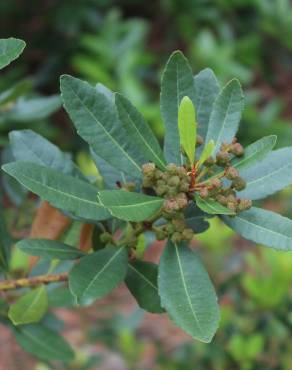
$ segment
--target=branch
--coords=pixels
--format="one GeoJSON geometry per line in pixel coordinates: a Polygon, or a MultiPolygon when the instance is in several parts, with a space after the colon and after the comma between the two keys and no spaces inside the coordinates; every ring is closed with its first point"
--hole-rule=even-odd
{"type": "Polygon", "coordinates": [[[44,275],[28,278],[24,278],[12,280],[8,280],[0,281],[0,291],[4,291],[11,290],[19,288],[30,287],[39,285],[43,284],[47,284],[56,282],[60,282],[67,281],[68,279],[68,273],[60,273],[62,274],[48,275],[44,275]]]}

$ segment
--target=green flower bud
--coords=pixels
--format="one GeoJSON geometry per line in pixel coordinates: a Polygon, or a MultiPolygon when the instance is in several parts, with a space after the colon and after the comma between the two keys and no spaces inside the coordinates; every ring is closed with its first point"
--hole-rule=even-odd
{"type": "Polygon", "coordinates": [[[180,184],[180,180],[179,176],[171,176],[168,181],[168,185],[171,186],[175,186],[175,187],[179,185],[180,184]]]}
{"type": "Polygon", "coordinates": [[[158,228],[157,230],[156,228],[155,235],[157,240],[164,240],[167,236],[164,230],[160,228],[158,228]]]}
{"type": "Polygon", "coordinates": [[[179,187],[179,191],[184,192],[188,192],[189,190],[189,183],[187,182],[181,182],[179,187]]]}
{"type": "Polygon", "coordinates": [[[183,193],[179,193],[176,198],[176,199],[179,209],[183,209],[184,208],[188,205],[188,201],[187,196],[183,193]]]}
{"type": "Polygon", "coordinates": [[[238,143],[234,143],[236,144],[232,145],[231,151],[234,155],[239,157],[243,155],[244,153],[244,149],[242,145],[238,143]]]}
{"type": "Polygon", "coordinates": [[[100,234],[100,241],[104,244],[111,242],[113,238],[111,234],[107,232],[103,232],[105,233],[100,234]]]}
{"type": "Polygon", "coordinates": [[[221,187],[222,185],[222,183],[220,179],[216,178],[214,180],[213,178],[210,182],[210,184],[213,188],[217,188],[217,189],[221,187]]]}
{"type": "Polygon", "coordinates": [[[228,167],[225,174],[226,178],[230,180],[233,180],[239,176],[239,174],[236,168],[232,167],[228,167]]]}
{"type": "Polygon", "coordinates": [[[174,227],[175,231],[183,231],[185,227],[185,223],[183,219],[174,219],[176,220],[172,220],[172,224],[174,227]]]}
{"type": "Polygon", "coordinates": [[[228,201],[226,197],[223,195],[220,194],[216,196],[216,201],[220,203],[221,205],[226,206],[228,201]]]}
{"type": "Polygon", "coordinates": [[[238,205],[238,211],[244,211],[250,209],[252,206],[252,201],[248,199],[241,199],[238,205]]]}
{"type": "Polygon", "coordinates": [[[174,225],[172,223],[168,223],[165,227],[165,229],[168,235],[173,234],[175,231],[176,230],[174,225]]]}
{"type": "Polygon", "coordinates": [[[227,208],[234,212],[236,212],[236,207],[237,209],[236,204],[236,203],[228,201],[227,204],[227,208]]]}
{"type": "Polygon", "coordinates": [[[230,158],[228,153],[227,152],[219,151],[216,156],[216,163],[220,166],[224,166],[229,163],[230,158]]]}
{"type": "Polygon", "coordinates": [[[161,186],[157,186],[155,189],[156,194],[159,196],[161,196],[167,193],[168,189],[169,188],[165,185],[159,185],[161,186]]]}
{"type": "Polygon", "coordinates": [[[194,233],[192,229],[188,228],[187,228],[183,230],[182,235],[183,238],[188,241],[192,240],[194,236],[194,233]]]}
{"type": "Polygon", "coordinates": [[[177,166],[175,164],[171,163],[172,164],[168,164],[166,167],[167,172],[174,175],[177,173],[177,166]]]}
{"type": "Polygon", "coordinates": [[[244,189],[245,189],[246,185],[246,184],[245,180],[240,177],[236,177],[232,182],[232,186],[235,190],[240,191],[244,189]]]}
{"type": "Polygon", "coordinates": [[[142,165],[142,170],[143,174],[153,174],[155,170],[155,164],[153,163],[147,163],[142,165]]]}
{"type": "Polygon", "coordinates": [[[206,167],[210,167],[214,165],[215,163],[215,161],[213,157],[209,157],[204,163],[204,164],[206,167]]]}
{"type": "Polygon", "coordinates": [[[182,241],[182,237],[181,233],[177,232],[175,232],[171,237],[171,239],[173,243],[177,243],[181,241],[182,241]]]}
{"type": "Polygon", "coordinates": [[[201,190],[200,188],[199,194],[201,198],[205,199],[209,197],[209,192],[207,188],[202,188],[201,190]]]}

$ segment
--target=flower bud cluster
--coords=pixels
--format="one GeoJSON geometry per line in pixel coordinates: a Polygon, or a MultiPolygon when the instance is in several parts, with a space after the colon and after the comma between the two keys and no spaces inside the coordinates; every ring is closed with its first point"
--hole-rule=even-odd
{"type": "Polygon", "coordinates": [[[205,186],[200,187],[199,193],[202,198],[212,198],[224,206],[237,213],[247,210],[253,205],[250,199],[239,199],[236,192],[245,189],[246,183],[244,179],[240,177],[238,170],[231,165],[231,160],[234,156],[239,157],[244,154],[244,149],[241,144],[238,143],[235,137],[230,144],[226,143],[222,144],[219,151],[216,156],[216,159],[210,158],[204,163],[205,167],[209,168],[209,171],[213,171],[214,166],[216,165],[224,168],[224,176],[211,178],[209,181],[205,181],[205,186]],[[224,187],[222,181],[224,177],[231,182],[228,187],[224,187]]]}
{"type": "Polygon", "coordinates": [[[192,239],[194,233],[191,229],[187,228],[184,219],[183,213],[188,204],[188,196],[190,185],[190,177],[184,167],[173,164],[168,164],[164,172],[156,168],[156,166],[152,163],[147,163],[142,166],[143,178],[142,186],[145,188],[150,188],[154,190],[157,195],[164,198],[165,200],[162,212],[163,212],[163,217],[169,222],[161,228],[155,228],[157,240],[161,240],[170,237],[173,242],[178,242],[184,240],[188,241],[192,239]]]}

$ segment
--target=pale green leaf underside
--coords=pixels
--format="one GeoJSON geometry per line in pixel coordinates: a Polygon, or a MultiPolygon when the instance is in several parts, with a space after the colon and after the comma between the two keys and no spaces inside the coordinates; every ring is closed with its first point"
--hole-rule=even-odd
{"type": "Polygon", "coordinates": [[[160,102],[161,112],[165,127],[164,155],[168,163],[181,164],[180,146],[180,142],[178,128],[178,113],[179,105],[183,97],[187,96],[194,102],[195,98],[194,85],[192,71],[187,60],[181,52],[177,51],[170,56],[162,76],[160,102]]]}
{"type": "Polygon", "coordinates": [[[27,324],[36,322],[40,321],[45,314],[48,308],[48,298],[47,293],[45,287],[42,285],[37,288],[28,292],[20,298],[19,298],[17,302],[11,305],[9,309],[8,315],[10,319],[14,325],[27,324]]]}
{"type": "Polygon", "coordinates": [[[66,362],[70,361],[74,358],[74,354],[71,348],[67,342],[56,332],[50,329],[43,325],[37,324],[33,324],[29,325],[26,325],[14,328],[14,334],[17,341],[23,349],[41,359],[50,361],[53,360],[60,360],[66,362]]]}
{"type": "Polygon", "coordinates": [[[292,184],[292,147],[287,147],[270,152],[263,160],[246,169],[243,169],[239,174],[246,180],[247,184],[245,189],[238,194],[242,198],[247,198],[255,200],[264,198],[292,184]]]}
{"type": "Polygon", "coordinates": [[[36,194],[56,207],[72,213],[76,216],[91,220],[101,220],[109,218],[110,214],[106,211],[104,207],[97,202],[97,189],[90,184],[73,177],[65,175],[55,170],[34,163],[17,161],[17,162],[7,164],[2,167],[4,171],[13,177],[24,186],[36,194]]]}
{"type": "Polygon", "coordinates": [[[137,146],[137,150],[141,152],[141,156],[145,157],[145,161],[151,161],[156,164],[159,168],[164,169],[165,167],[165,160],[162,151],[158,142],[156,138],[151,129],[138,110],[132,105],[130,101],[121,95],[116,93],[115,97],[115,101],[120,119],[126,131],[131,134],[132,139],[134,144],[137,146]]]}
{"type": "Polygon", "coordinates": [[[234,211],[231,210],[225,207],[216,201],[210,198],[205,199],[201,198],[197,193],[195,196],[195,200],[198,207],[203,211],[209,214],[222,214],[235,215],[234,211]]]}
{"type": "Polygon", "coordinates": [[[243,94],[238,80],[233,79],[225,86],[217,97],[213,105],[213,108],[210,117],[206,139],[206,143],[213,139],[215,143],[215,149],[214,151],[216,154],[223,142],[230,142],[235,135],[238,129],[242,111],[243,109],[243,94]]]}
{"type": "Polygon", "coordinates": [[[140,167],[143,162],[140,154],[132,144],[132,139],[129,134],[124,129],[118,118],[117,112],[112,103],[105,95],[87,83],[76,78],[67,75],[63,75],[60,80],[61,84],[62,99],[66,110],[70,116],[77,130],[77,132],[90,146],[94,152],[113,166],[122,171],[138,178],[142,176],[140,167]]]}
{"type": "Polygon", "coordinates": [[[203,150],[201,155],[199,159],[198,165],[201,166],[212,154],[214,150],[215,146],[215,144],[213,140],[210,140],[206,145],[203,150]]]}
{"type": "Polygon", "coordinates": [[[129,192],[122,190],[106,190],[98,192],[98,197],[101,204],[114,216],[121,219],[128,221],[132,221],[137,222],[146,220],[150,218],[158,212],[161,208],[164,202],[162,198],[150,196],[138,193],[129,192]]]}
{"type": "Polygon", "coordinates": [[[18,248],[23,252],[30,255],[41,257],[47,259],[52,259],[69,260],[79,258],[84,256],[85,254],[81,251],[76,248],[58,241],[45,239],[24,239],[16,243],[17,248],[18,248]]]}
{"type": "Polygon", "coordinates": [[[285,251],[292,250],[292,221],[289,219],[271,211],[266,210],[254,207],[251,208],[251,209],[236,216],[237,217],[232,218],[224,216],[223,218],[224,222],[242,236],[247,239],[266,246],[285,251]]]}
{"type": "Polygon", "coordinates": [[[7,38],[9,39],[0,39],[0,69],[1,69],[10,64],[13,60],[17,59],[22,52],[26,45],[24,41],[19,39],[11,38],[7,38]]]}
{"type": "Polygon", "coordinates": [[[219,309],[215,292],[209,277],[201,261],[197,255],[191,251],[185,243],[176,245],[168,241],[160,261],[158,283],[162,306],[166,309],[174,323],[176,324],[193,337],[204,342],[210,342],[212,339],[218,327],[219,319],[219,309]]]}
{"type": "Polygon", "coordinates": [[[93,300],[101,298],[117,287],[120,282],[124,280],[127,271],[128,263],[128,259],[126,249],[123,247],[108,246],[106,248],[82,258],[78,264],[72,269],[69,275],[69,288],[73,295],[76,296],[78,302],[82,304],[87,304],[92,302],[93,300]]]}

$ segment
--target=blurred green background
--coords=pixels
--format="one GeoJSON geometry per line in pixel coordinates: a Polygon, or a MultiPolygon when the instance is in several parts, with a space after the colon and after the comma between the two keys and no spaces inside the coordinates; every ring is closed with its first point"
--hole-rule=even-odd
{"type": "MultiPolygon", "coordinates": [[[[161,0],[153,1],[118,0],[8,0],[0,2],[0,37],[20,37],[28,43],[22,57],[2,72],[0,83],[0,130],[1,162],[7,162],[10,157],[7,134],[10,130],[18,128],[31,128],[41,133],[64,149],[73,152],[78,163],[88,175],[93,170],[86,154],[86,146],[77,138],[67,116],[60,108],[58,79],[60,74],[69,73],[94,83],[101,82],[111,89],[124,93],[141,110],[159,137],[164,134],[159,109],[159,83],[162,69],[172,50],[181,49],[189,59],[193,69],[197,72],[206,67],[212,68],[222,84],[236,76],[245,89],[246,105],[239,136],[244,145],[271,133],[278,134],[278,147],[292,144],[292,3],[288,0],[161,0]]],[[[292,370],[292,257],[291,253],[284,254],[254,245],[236,237],[224,226],[215,222],[205,234],[199,236],[198,246],[216,286],[222,310],[221,326],[213,342],[207,345],[192,341],[177,331],[163,318],[146,315],[140,311],[122,289],[107,301],[91,308],[69,313],[65,310],[59,310],[56,325],[66,324],[65,333],[78,351],[78,357],[74,364],[55,369],[150,370],[271,370],[292,370]]],[[[2,183],[10,202],[5,213],[13,235],[25,235],[33,218],[34,203],[16,183],[4,176],[2,183]]],[[[268,199],[264,206],[292,217],[292,189],[287,189],[275,197],[268,199]]],[[[25,369],[45,370],[52,369],[51,365],[37,362],[16,351],[4,369],[25,369]]],[[[14,266],[23,265],[23,256],[14,256],[14,266]]]]}

